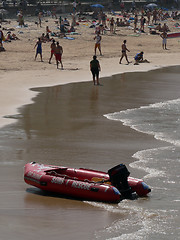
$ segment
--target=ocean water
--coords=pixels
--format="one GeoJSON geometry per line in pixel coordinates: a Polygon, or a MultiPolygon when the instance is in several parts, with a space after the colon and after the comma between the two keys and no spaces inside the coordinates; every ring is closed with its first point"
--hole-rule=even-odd
{"type": "Polygon", "coordinates": [[[149,199],[143,199],[131,202],[128,201],[121,203],[116,207],[112,207],[106,210],[117,212],[120,214],[124,215],[125,219],[114,223],[103,231],[97,234],[97,239],[109,239],[113,240],[120,239],[124,240],[133,239],[145,239],[149,240],[168,239],[180,239],[180,99],[171,100],[148,105],[113,113],[106,114],[105,117],[112,121],[119,121],[133,129],[142,133],[152,135],[161,141],[167,142],[167,146],[153,149],[144,149],[133,154],[134,162],[130,164],[132,168],[145,171],[145,176],[142,178],[152,187],[152,192],[149,199]]]}
{"type": "Polygon", "coordinates": [[[180,160],[180,86],[179,81],[180,67],[173,67],[142,73],[127,73],[100,80],[103,86],[95,86],[90,82],[32,89],[39,94],[33,99],[34,103],[23,106],[19,109],[19,114],[5,117],[16,118],[17,122],[0,129],[0,178],[1,182],[0,187],[1,196],[0,201],[0,225],[1,239],[6,240],[42,239],[60,240],[58,239],[80,240],[180,240],[180,186],[179,182],[180,178],[179,170],[180,160]],[[26,163],[32,161],[40,163],[79,168],[80,167],[95,169],[105,171],[122,162],[126,164],[131,173],[131,177],[142,177],[152,190],[148,197],[140,198],[133,201],[124,200],[118,204],[108,204],[85,201],[78,201],[74,199],[56,198],[42,193],[38,190],[24,183],[23,176],[23,168],[26,163]]]}

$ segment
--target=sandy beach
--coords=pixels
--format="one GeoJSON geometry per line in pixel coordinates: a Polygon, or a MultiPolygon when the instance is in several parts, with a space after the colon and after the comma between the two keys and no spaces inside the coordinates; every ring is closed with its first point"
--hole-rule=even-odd
{"type": "MultiPolygon", "coordinates": [[[[6,52],[0,52],[1,61],[0,66],[0,99],[1,103],[0,116],[1,138],[0,136],[1,165],[0,176],[1,184],[0,189],[1,195],[0,206],[0,228],[2,239],[32,240],[37,238],[45,240],[50,238],[54,240],[60,239],[79,240],[110,239],[115,235],[111,235],[111,226],[116,224],[118,220],[131,219],[133,213],[128,211],[124,205],[113,206],[106,204],[84,202],[47,195],[38,190],[26,185],[23,180],[22,175],[24,164],[30,161],[76,167],[85,167],[107,171],[111,167],[122,161],[128,165],[133,162],[132,156],[135,152],[145,149],[164,146],[168,144],[157,140],[152,136],[135,131],[119,122],[107,120],[104,115],[109,113],[138,107],[179,97],[179,79],[174,79],[170,82],[166,75],[168,70],[164,72],[163,78],[155,78],[162,70],[149,71],[155,69],[160,69],[164,67],[178,65],[180,48],[178,38],[168,39],[167,50],[162,49],[162,39],[158,36],[149,35],[146,25],[145,33],[138,36],[134,36],[133,30],[125,27],[118,29],[117,33],[112,35],[108,33],[102,36],[102,56],[97,55],[101,65],[100,81],[103,86],[94,86],[89,68],[89,63],[94,53],[94,29],[89,28],[89,23],[80,23],[76,31],[82,35],[75,35],[75,40],[58,39],[64,50],[63,59],[64,70],[56,69],[55,58],[49,65],[50,49],[50,42],[43,44],[43,63],[38,59],[34,61],[35,50],[33,49],[38,37],[44,32],[48,22],[49,29],[55,29],[54,19],[44,18],[42,22],[42,28],[38,28],[34,23],[37,18],[24,18],[29,27],[20,29],[18,28],[14,31],[21,40],[4,43],[6,52]],[[127,46],[130,51],[128,58],[133,62],[127,65],[124,59],[120,66],[119,61],[121,54],[121,45],[124,39],[127,39],[127,46]],[[144,50],[145,57],[150,63],[135,65],[133,59],[136,53],[144,50]]],[[[135,204],[142,207],[143,219],[149,219],[155,217],[156,213],[150,214],[145,210],[154,202],[149,199],[138,200],[135,204]]],[[[130,168],[132,176],[141,177],[145,175],[145,171],[130,168]]],[[[178,30],[173,28],[174,21],[170,18],[167,23],[172,32],[178,30]]],[[[1,27],[14,27],[18,25],[15,20],[1,27]]],[[[122,231],[117,227],[116,231],[122,231]]]]}
{"type": "MultiPolygon", "coordinates": [[[[34,46],[37,40],[45,31],[47,24],[51,31],[58,31],[56,28],[55,20],[50,17],[44,17],[42,20],[42,29],[35,24],[37,17],[25,17],[25,23],[29,26],[25,28],[15,28],[19,25],[16,20],[11,20],[11,23],[2,23],[2,28],[14,28],[14,32],[20,40],[4,43],[6,51],[0,53],[2,61],[0,67],[1,74],[0,79],[1,86],[0,93],[0,99],[3,104],[0,111],[0,126],[3,126],[12,120],[3,119],[3,116],[16,113],[16,109],[20,106],[29,102],[34,95],[28,90],[32,87],[41,86],[50,86],[60,84],[66,84],[72,82],[91,81],[92,78],[89,69],[89,63],[94,53],[94,48],[95,42],[93,39],[95,35],[95,28],[89,28],[92,22],[80,22],[75,31],[81,35],[74,35],[75,40],[71,40],[54,38],[56,41],[60,41],[64,52],[63,57],[64,71],[56,70],[55,59],[52,60],[52,64],[48,64],[50,53],[50,42],[43,43],[43,64],[38,57],[36,62],[34,58],[35,53],[34,46]]],[[[135,34],[133,30],[128,27],[117,27],[116,35],[108,32],[102,36],[102,50],[103,56],[98,56],[101,66],[101,70],[100,77],[109,76],[120,73],[127,72],[146,71],[167,66],[178,65],[179,59],[179,52],[180,47],[178,38],[173,39],[169,39],[167,44],[168,50],[162,50],[162,40],[159,35],[150,35],[148,27],[145,25],[145,33],[135,34]],[[119,66],[119,59],[121,55],[121,46],[124,39],[127,39],[127,47],[129,48],[128,59],[133,62],[127,66],[125,59],[119,66]],[[135,66],[133,64],[136,53],[144,50],[144,58],[151,62],[145,63],[135,66]]],[[[161,23],[166,23],[172,32],[177,32],[180,30],[172,26],[179,21],[171,18],[161,23]]],[[[71,15],[63,15],[66,17],[71,21],[71,15]]],[[[5,36],[7,31],[3,30],[5,36]]],[[[133,28],[133,23],[130,24],[133,28]]]]}

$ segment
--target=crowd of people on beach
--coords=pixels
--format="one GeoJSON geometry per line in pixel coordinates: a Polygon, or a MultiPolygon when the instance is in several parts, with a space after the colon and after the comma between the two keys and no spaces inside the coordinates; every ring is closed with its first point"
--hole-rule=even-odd
{"type": "MultiPolygon", "coordinates": [[[[35,59],[36,60],[38,55],[40,56],[40,60],[43,61],[42,45],[47,42],[51,42],[50,50],[51,50],[49,61],[48,61],[50,65],[54,55],[56,61],[56,65],[58,69],[61,64],[61,69],[63,69],[62,57],[63,51],[63,47],[59,44],[59,40],[55,42],[55,38],[66,38],[70,39],[72,37],[67,37],[68,34],[79,34],[76,31],[76,27],[81,23],[88,23],[89,28],[94,28],[95,35],[93,38],[95,41],[94,50],[94,54],[93,59],[90,64],[90,68],[93,76],[93,81],[95,85],[95,77],[98,85],[99,83],[99,78],[100,64],[97,58],[97,49],[99,53],[101,57],[102,55],[101,43],[103,34],[114,35],[118,31],[120,27],[126,27],[129,29],[134,31],[134,34],[144,34],[148,29],[149,33],[153,35],[158,34],[162,39],[162,45],[163,49],[167,50],[167,43],[168,33],[170,30],[166,23],[161,26],[161,22],[169,18],[178,19],[178,11],[172,11],[171,13],[167,11],[163,11],[162,9],[156,9],[151,10],[142,8],[141,10],[132,7],[132,12],[126,11],[122,5],[120,13],[116,13],[112,10],[111,13],[106,13],[101,10],[97,11],[97,10],[87,17],[87,16],[78,15],[76,11],[77,9],[76,7],[77,3],[73,1],[73,10],[71,14],[71,20],[67,19],[67,17],[62,18],[61,15],[58,19],[54,5],[50,13],[51,13],[51,17],[55,19],[54,21],[58,30],[57,32],[51,31],[47,25],[45,31],[38,39],[34,47],[36,48],[35,59]],[[89,17],[93,17],[91,21],[89,17]]],[[[3,42],[14,40],[19,40],[16,34],[8,30],[6,39],[0,27],[0,47],[1,51],[5,50],[3,47],[3,42]]],[[[121,47],[121,56],[119,62],[120,65],[125,57],[127,64],[131,63],[128,59],[127,54],[130,50],[126,47],[127,40],[123,40],[121,47]]],[[[42,23],[43,22],[44,12],[41,10],[39,10],[35,24],[40,28],[44,27],[42,23]]],[[[19,27],[25,27],[23,12],[24,11],[20,10],[17,15],[19,27]]],[[[145,61],[143,57],[144,52],[142,51],[137,53],[134,59],[136,65],[140,63],[145,61]]]]}

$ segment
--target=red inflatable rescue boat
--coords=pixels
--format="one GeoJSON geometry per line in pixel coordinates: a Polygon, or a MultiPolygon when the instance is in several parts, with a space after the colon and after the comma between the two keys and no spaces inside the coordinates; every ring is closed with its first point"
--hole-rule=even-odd
{"type": "Polygon", "coordinates": [[[118,202],[125,198],[133,199],[132,193],[135,193],[139,196],[145,196],[151,191],[147,184],[144,183],[143,180],[129,177],[129,173],[125,165],[121,164],[109,170],[108,173],[103,172],[94,170],[79,168],[80,169],[40,164],[33,162],[31,163],[27,163],[24,168],[24,179],[26,183],[36,187],[42,190],[58,193],[64,195],[75,198],[79,198],[85,200],[97,201],[106,202],[118,202]]]}

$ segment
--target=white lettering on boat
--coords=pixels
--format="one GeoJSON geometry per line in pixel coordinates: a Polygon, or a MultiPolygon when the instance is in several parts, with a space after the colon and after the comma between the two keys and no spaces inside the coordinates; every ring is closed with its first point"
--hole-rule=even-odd
{"type": "Polygon", "coordinates": [[[31,177],[35,179],[40,180],[40,177],[41,179],[42,175],[40,175],[31,171],[30,170],[27,174],[28,177],[31,177]]]}
{"type": "Polygon", "coordinates": [[[90,190],[91,185],[86,183],[74,181],[73,182],[71,186],[74,188],[78,188],[86,190],[90,190]]]}
{"type": "Polygon", "coordinates": [[[51,183],[59,184],[63,184],[64,182],[64,178],[53,177],[51,181],[51,183]]]}

